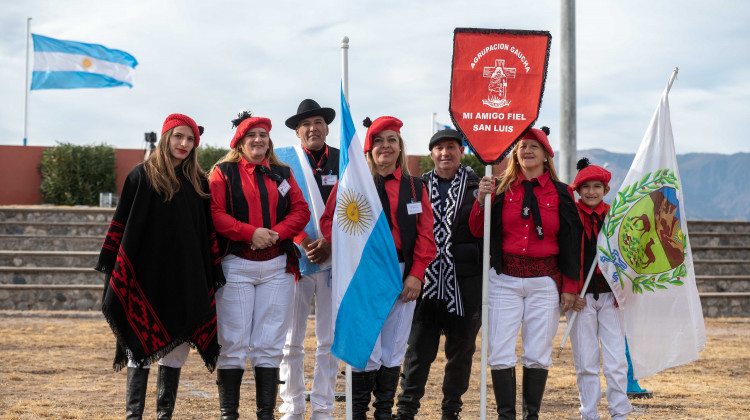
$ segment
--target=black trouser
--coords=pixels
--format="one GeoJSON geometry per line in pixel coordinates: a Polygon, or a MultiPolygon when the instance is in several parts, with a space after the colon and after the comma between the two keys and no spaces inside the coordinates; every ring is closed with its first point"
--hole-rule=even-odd
{"type": "Polygon", "coordinates": [[[420,406],[420,400],[424,395],[430,368],[436,357],[439,347],[441,332],[445,333],[445,351],[447,360],[442,388],[443,394],[442,411],[461,412],[462,402],[461,397],[468,390],[473,355],[476,347],[476,337],[481,325],[481,311],[476,311],[472,314],[461,317],[449,314],[443,304],[430,300],[421,300],[417,306],[408,342],[401,383],[401,392],[398,397],[398,414],[407,418],[416,414],[420,406]]]}

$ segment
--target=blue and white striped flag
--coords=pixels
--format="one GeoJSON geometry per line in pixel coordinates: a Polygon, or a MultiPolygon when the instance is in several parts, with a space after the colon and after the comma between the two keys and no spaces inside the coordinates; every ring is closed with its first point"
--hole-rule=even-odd
{"type": "MultiPolygon", "coordinates": [[[[322,236],[319,226],[319,220],[324,210],[325,206],[313,173],[308,161],[306,154],[300,145],[276,148],[275,147],[274,152],[280,160],[290,166],[295,179],[303,194],[303,196],[309,207],[311,212],[310,220],[303,230],[310,239],[314,241],[322,236]]],[[[298,245],[297,246],[301,254],[299,261],[300,265],[300,271],[303,276],[330,269],[331,267],[331,259],[329,259],[319,265],[312,263],[306,255],[306,251],[298,245]]]]}
{"type": "Polygon", "coordinates": [[[340,179],[337,191],[337,200],[332,229],[333,265],[333,297],[335,330],[332,351],[335,356],[358,369],[364,369],[388,314],[403,288],[401,272],[391,232],[352,120],[349,108],[342,90],[341,99],[342,115],[340,153],[340,179]]]}
{"type": "Polygon", "coordinates": [[[31,90],[52,89],[99,88],[112,87],[124,85],[132,87],[135,76],[135,67],[139,64],[133,56],[123,51],[110,49],[98,44],[89,44],[71,41],[60,40],[39,35],[32,33],[34,48],[34,63],[31,90]]]}

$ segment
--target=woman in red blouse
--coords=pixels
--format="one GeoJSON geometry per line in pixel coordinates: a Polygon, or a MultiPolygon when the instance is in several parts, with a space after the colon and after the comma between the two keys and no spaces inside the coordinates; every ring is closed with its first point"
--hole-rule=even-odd
{"type": "Polygon", "coordinates": [[[210,178],[212,216],[218,235],[222,266],[227,282],[216,294],[219,343],[222,347],[217,363],[217,379],[222,419],[238,419],[239,390],[247,358],[254,368],[258,419],[273,419],[277,395],[280,362],[289,321],[288,310],[292,300],[295,280],[299,277],[298,252],[291,239],[309,222],[310,211],[289,167],[281,163],[273,151],[273,144],[270,138],[271,120],[252,116],[249,112],[244,112],[232,122],[238,128],[230,144],[232,150],[213,168],[210,178]]]}
{"type": "MultiPolygon", "coordinates": [[[[372,393],[375,397],[374,406],[374,419],[390,419],[402,361],[405,354],[417,297],[420,293],[426,267],[435,258],[436,250],[433,233],[433,217],[429,198],[420,178],[410,176],[407,171],[405,147],[400,132],[403,123],[395,117],[383,116],[370,123],[369,118],[364,121],[368,129],[363,149],[375,181],[383,208],[389,224],[402,270],[404,286],[401,294],[394,304],[386,320],[364,371],[352,367],[352,388],[353,420],[365,420],[372,393]],[[420,203],[422,206],[408,206],[409,203],[420,203]]],[[[333,214],[336,206],[336,186],[331,193],[320,221],[324,236],[330,243],[333,214]]]]}
{"type": "MultiPolygon", "coordinates": [[[[554,153],[547,139],[549,128],[529,129],[511,152],[507,169],[493,197],[490,246],[491,266],[489,277],[489,347],[488,364],[492,370],[492,378],[499,419],[515,419],[516,384],[515,373],[516,356],[515,351],[519,327],[521,328],[523,351],[521,362],[523,366],[523,417],[530,419],[537,419],[547,378],[554,338],[559,321],[561,301],[563,311],[570,309],[575,302],[575,294],[580,277],[580,253],[582,228],[571,188],[558,180],[553,161],[554,153]]],[[[480,191],[468,224],[476,237],[483,236],[483,209],[484,197],[493,190],[493,180],[485,176],[480,183],[480,191]]]]}

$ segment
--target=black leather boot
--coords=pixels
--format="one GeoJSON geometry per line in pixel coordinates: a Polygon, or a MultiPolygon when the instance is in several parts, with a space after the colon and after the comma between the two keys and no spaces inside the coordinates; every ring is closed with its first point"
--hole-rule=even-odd
{"type": "Polygon", "coordinates": [[[366,420],[366,415],[375,383],[376,377],[379,371],[373,370],[374,371],[352,372],[352,415],[353,420],[366,420]]]}
{"type": "Polygon", "coordinates": [[[256,400],[257,410],[256,412],[258,420],[274,420],[274,415],[278,393],[279,375],[279,368],[255,367],[254,369],[256,384],[256,400]]]}
{"type": "Polygon", "coordinates": [[[539,368],[528,368],[523,366],[523,382],[522,386],[523,402],[523,419],[537,420],[545,388],[548,375],[548,370],[539,368]]]}
{"type": "Polygon", "coordinates": [[[221,420],[235,420],[239,418],[238,410],[239,406],[240,391],[242,379],[244,373],[244,369],[217,369],[217,383],[219,395],[221,420]]]}
{"type": "Polygon", "coordinates": [[[126,410],[126,420],[140,420],[144,411],[148,377],[150,369],[145,369],[134,367],[127,367],[126,410]]]}
{"type": "Polygon", "coordinates": [[[170,420],[174,409],[180,376],[181,368],[175,368],[159,365],[157,381],[157,420],[170,420]]]}
{"type": "Polygon", "coordinates": [[[401,366],[391,367],[381,366],[377,372],[373,394],[375,400],[373,403],[375,420],[392,420],[392,408],[394,404],[394,400],[397,389],[401,366]]]}
{"type": "Polygon", "coordinates": [[[503,369],[491,370],[492,383],[497,407],[498,420],[516,419],[516,382],[515,367],[503,369]]]}

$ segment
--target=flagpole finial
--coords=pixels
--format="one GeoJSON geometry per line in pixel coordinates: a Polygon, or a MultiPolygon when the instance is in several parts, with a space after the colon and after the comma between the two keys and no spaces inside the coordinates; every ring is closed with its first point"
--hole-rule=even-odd
{"type": "Polygon", "coordinates": [[[673,73],[672,73],[668,82],[667,91],[667,95],[671,89],[673,83],[677,76],[679,69],[680,68],[676,67],[673,69],[673,73]]]}
{"type": "Polygon", "coordinates": [[[349,41],[349,37],[348,36],[344,36],[341,40],[341,48],[348,48],[349,41]]]}

